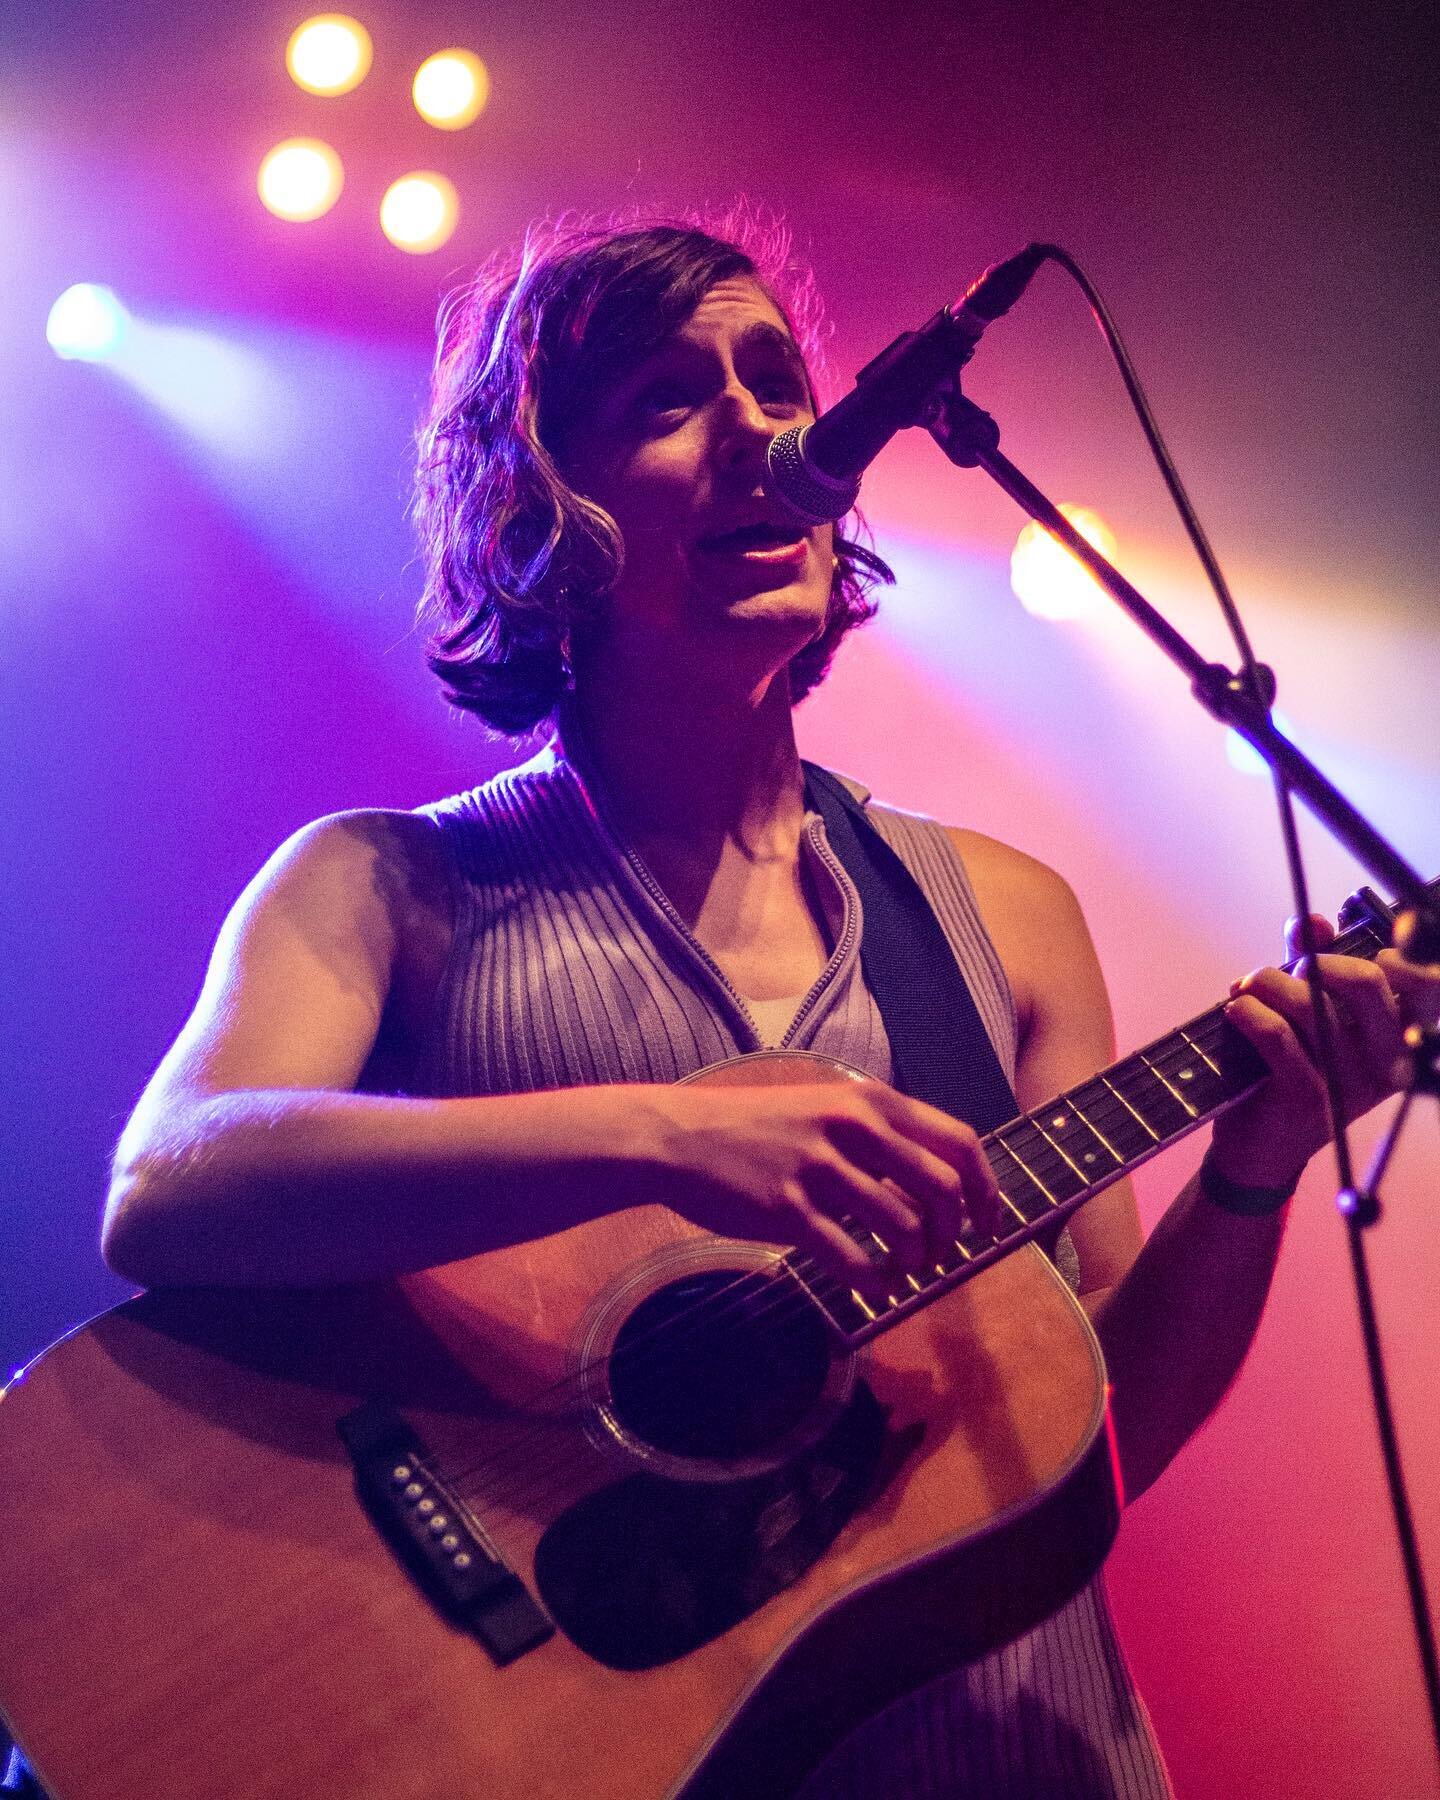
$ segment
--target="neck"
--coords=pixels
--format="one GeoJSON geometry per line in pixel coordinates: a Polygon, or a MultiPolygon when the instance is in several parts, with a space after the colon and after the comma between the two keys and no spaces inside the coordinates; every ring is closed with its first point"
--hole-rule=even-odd
{"type": "Polygon", "coordinates": [[[730,840],[753,853],[767,853],[798,837],[803,814],[802,779],[784,670],[747,693],[720,692],[712,685],[662,672],[658,657],[633,673],[607,659],[608,666],[578,670],[569,723],[572,750],[589,776],[599,784],[609,810],[632,840],[730,840]]]}

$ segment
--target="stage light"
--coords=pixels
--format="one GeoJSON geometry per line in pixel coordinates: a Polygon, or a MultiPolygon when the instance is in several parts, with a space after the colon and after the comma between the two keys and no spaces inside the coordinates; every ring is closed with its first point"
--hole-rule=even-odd
{"type": "MultiPolygon", "coordinates": [[[[1103,590],[1074,555],[1033,520],[1020,532],[1011,560],[1011,586],[1023,606],[1035,616],[1053,620],[1077,619],[1097,611],[1104,601],[1103,590]]],[[[1116,547],[1115,537],[1103,520],[1090,509],[1062,502],[1059,510],[1084,538],[1109,559],[1113,559],[1116,547]]]]}
{"type": "Polygon", "coordinates": [[[307,222],[320,217],[336,203],[343,185],[343,169],[336,151],[320,140],[293,138],[274,146],[261,163],[257,184],[261,200],[272,213],[290,222],[307,222]]]}
{"type": "Polygon", "coordinates": [[[113,356],[126,337],[130,321],[126,310],[110,287],[88,283],[79,283],[67,288],[52,305],[46,322],[46,338],[58,357],[69,360],[105,361],[113,356]]]}
{"type": "Polygon", "coordinates": [[[336,96],[351,91],[363,81],[372,63],[372,44],[366,29],[354,18],[340,14],[324,14],[305,20],[290,37],[286,51],[286,66],[293,80],[306,91],[325,96],[336,96]]]}
{"type": "Polygon", "coordinates": [[[480,58],[468,50],[452,49],[432,55],[421,65],[414,78],[412,90],[415,107],[424,119],[440,129],[457,130],[473,123],[488,101],[490,86],[488,71],[480,58]]]}
{"type": "Polygon", "coordinates": [[[389,187],[380,204],[380,224],[387,238],[399,248],[413,254],[423,254],[439,248],[450,238],[458,222],[459,204],[455,187],[442,175],[422,170],[402,177],[389,187]]]}

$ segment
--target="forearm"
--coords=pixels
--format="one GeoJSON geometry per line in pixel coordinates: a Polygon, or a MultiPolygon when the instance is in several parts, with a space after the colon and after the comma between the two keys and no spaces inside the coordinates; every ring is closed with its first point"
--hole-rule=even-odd
{"type": "Polygon", "coordinates": [[[518,1096],[431,1100],[326,1091],[237,1092],[193,1099],[156,1122],[137,1121],[122,1140],[106,1213],[103,1252],[116,1271],[141,1284],[315,1285],[392,1275],[542,1236],[639,1199],[656,1127],[654,1101],[664,1091],[634,1086],[585,1088],[518,1096]]]}
{"type": "Polygon", "coordinates": [[[1216,1407],[1239,1370],[1253,1340],[1270,1287],[1287,1209],[1261,1217],[1238,1217],[1202,1197],[1197,1178],[1187,1185],[1161,1220],[1123,1280],[1091,1309],[1112,1385],[1112,1407],[1127,1499],[1133,1500],[1151,1484],[1216,1407]]]}

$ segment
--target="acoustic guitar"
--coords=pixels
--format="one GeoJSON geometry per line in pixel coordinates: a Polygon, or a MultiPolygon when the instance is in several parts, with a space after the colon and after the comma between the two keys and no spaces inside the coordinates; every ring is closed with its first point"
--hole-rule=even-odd
{"type": "MultiPolygon", "coordinates": [[[[54,1800],[572,1800],[783,1800],[847,1728],[930,1678],[1028,1629],[1082,1587],[1104,1559],[1121,1511],[1099,1347],[1084,1314],[1040,1247],[1090,1197],[1254,1088],[1264,1066],[1216,1008],[983,1139],[1006,1205],[998,1237],[967,1231],[940,1262],[874,1306],[785,1249],[715,1239],[660,1205],[637,1206],[541,1240],[387,1282],[321,1290],[170,1290],[145,1293],[64,1338],[21,1373],[0,1403],[0,1711],[54,1800]]],[[[866,1079],[812,1054],[745,1055],[691,1079],[738,1084],[866,1079]]],[[[1384,904],[1363,893],[1347,903],[1339,951],[1372,957],[1389,935],[1384,904]]]]}

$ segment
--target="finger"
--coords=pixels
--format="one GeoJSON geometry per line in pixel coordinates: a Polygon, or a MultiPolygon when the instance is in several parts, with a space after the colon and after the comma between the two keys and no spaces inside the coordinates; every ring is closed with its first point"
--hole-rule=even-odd
{"type": "Polygon", "coordinates": [[[988,1211],[993,1210],[988,1191],[967,1191],[964,1175],[944,1159],[898,1133],[888,1133],[873,1145],[876,1160],[866,1170],[883,1182],[895,1184],[920,1211],[932,1262],[962,1235],[968,1210],[983,1227],[988,1211]]]}
{"type": "Polygon", "coordinates": [[[1310,932],[1308,941],[1300,919],[1295,915],[1287,919],[1284,929],[1284,937],[1287,962],[1293,962],[1309,952],[1326,948],[1334,941],[1336,935],[1335,928],[1323,915],[1311,913],[1309,917],[1310,932]]]}
{"type": "Polygon", "coordinates": [[[1275,1081],[1281,1084],[1300,1101],[1317,1105],[1323,1110],[1324,1090],[1317,1070],[1292,1022],[1272,1005],[1264,1002],[1253,992],[1245,992],[1227,1004],[1224,1015],[1258,1051],[1275,1081]]]}
{"type": "MultiPolygon", "coordinates": [[[[1331,1042],[1337,1054],[1343,1085],[1351,1100],[1366,1108],[1394,1086],[1394,1063],[1401,1049],[1405,1019],[1384,972],[1374,964],[1353,957],[1321,956],[1317,961],[1324,987],[1331,1042]]],[[[1268,968],[1245,978],[1233,991],[1247,993],[1280,1014],[1292,1028],[1312,1061],[1319,1060],[1319,1039],[1308,978],[1268,968]]]]}
{"type": "Polygon", "coordinates": [[[1391,1070],[1402,1046],[1405,1016],[1399,999],[1381,966],[1352,958],[1320,956],[1319,967],[1327,994],[1340,1009],[1339,1029],[1360,1056],[1374,1085],[1382,1089],[1389,1085],[1391,1070]]]}
{"type": "Polygon", "coordinates": [[[883,1099],[877,1096],[887,1119],[903,1141],[917,1145],[958,1173],[967,1206],[977,1211],[993,1210],[998,1220],[1000,1198],[994,1175],[975,1130],[933,1106],[891,1089],[880,1089],[883,1099]]]}
{"type": "Polygon", "coordinates": [[[887,1287],[885,1273],[861,1244],[857,1243],[841,1224],[813,1208],[807,1208],[795,1216],[792,1234],[796,1249],[812,1258],[821,1269],[846,1287],[854,1287],[868,1297],[880,1297],[887,1287]]]}
{"type": "Polygon", "coordinates": [[[1265,1009],[1277,1014],[1310,1052],[1314,1049],[1313,1003],[1307,981],[1301,976],[1272,967],[1265,967],[1252,972],[1231,985],[1231,1001],[1244,997],[1252,999],[1265,1009]]]}
{"type": "Polygon", "coordinates": [[[1407,960],[1399,950],[1385,949],[1378,954],[1377,962],[1398,999],[1403,1013],[1408,1021],[1428,1026],[1440,1020],[1440,964],[1418,964],[1407,960]]]}
{"type": "Polygon", "coordinates": [[[838,1158],[834,1166],[817,1177],[814,1196],[817,1206],[833,1220],[849,1220],[876,1240],[884,1254],[901,1267],[916,1269],[926,1267],[929,1234],[923,1212],[906,1192],[838,1158]]]}

